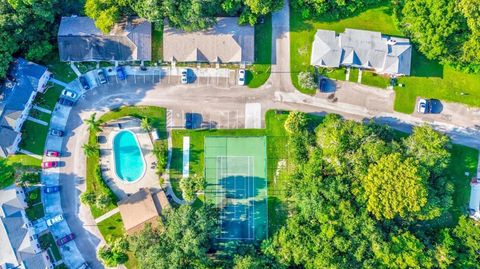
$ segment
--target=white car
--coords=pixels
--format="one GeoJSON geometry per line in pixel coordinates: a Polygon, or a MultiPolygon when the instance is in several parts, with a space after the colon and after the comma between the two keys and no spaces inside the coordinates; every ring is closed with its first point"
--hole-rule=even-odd
{"type": "Polygon", "coordinates": [[[246,73],[244,69],[240,69],[238,73],[238,85],[242,86],[245,85],[246,73]]]}
{"type": "Polygon", "coordinates": [[[62,95],[73,99],[77,97],[77,94],[74,92],[70,90],[66,89],[62,91],[62,95]]]}
{"type": "Polygon", "coordinates": [[[430,101],[426,99],[419,99],[418,103],[417,110],[419,113],[426,114],[430,112],[431,110],[430,105],[430,101]]]}
{"type": "Polygon", "coordinates": [[[181,83],[184,84],[188,84],[188,70],[186,69],[182,69],[181,74],[181,83]]]}
{"type": "Polygon", "coordinates": [[[48,225],[49,227],[64,220],[63,215],[59,214],[60,215],[57,215],[51,218],[46,220],[47,227],[48,225]]]}

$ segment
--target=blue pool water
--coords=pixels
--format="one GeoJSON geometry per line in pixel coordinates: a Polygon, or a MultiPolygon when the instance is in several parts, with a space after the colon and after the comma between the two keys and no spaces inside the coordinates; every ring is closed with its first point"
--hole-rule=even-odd
{"type": "Polygon", "coordinates": [[[115,135],[113,143],[113,152],[115,160],[115,168],[117,176],[121,179],[128,182],[132,182],[138,180],[142,175],[145,169],[145,165],[141,151],[134,134],[129,131],[121,131],[115,135]]]}

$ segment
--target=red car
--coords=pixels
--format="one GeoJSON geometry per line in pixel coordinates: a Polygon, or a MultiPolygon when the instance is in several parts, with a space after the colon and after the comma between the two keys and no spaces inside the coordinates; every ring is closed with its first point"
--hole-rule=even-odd
{"type": "Polygon", "coordinates": [[[42,168],[48,169],[49,168],[53,168],[58,166],[58,162],[54,161],[48,161],[46,162],[42,162],[42,168]]]}
{"type": "Polygon", "coordinates": [[[50,157],[59,157],[60,155],[60,153],[56,151],[51,150],[47,150],[46,152],[45,150],[45,156],[50,157]]]}
{"type": "Polygon", "coordinates": [[[57,246],[61,246],[73,240],[75,237],[73,233],[71,233],[61,238],[56,241],[57,246]]]}

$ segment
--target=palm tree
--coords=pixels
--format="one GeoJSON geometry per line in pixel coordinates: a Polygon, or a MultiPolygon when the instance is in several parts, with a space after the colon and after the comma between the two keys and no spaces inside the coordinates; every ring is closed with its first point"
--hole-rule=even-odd
{"type": "Polygon", "coordinates": [[[141,128],[146,131],[149,132],[152,130],[152,127],[150,123],[148,118],[144,117],[146,118],[142,118],[141,123],[141,128]]]}
{"type": "Polygon", "coordinates": [[[95,156],[99,154],[99,147],[96,145],[88,144],[84,144],[82,147],[84,151],[84,153],[87,157],[91,157],[95,156]]]}
{"type": "Polygon", "coordinates": [[[100,124],[101,124],[99,120],[96,119],[96,113],[93,113],[89,118],[89,119],[84,120],[84,124],[85,122],[88,126],[90,131],[93,132],[97,132],[101,131],[100,124]]]}

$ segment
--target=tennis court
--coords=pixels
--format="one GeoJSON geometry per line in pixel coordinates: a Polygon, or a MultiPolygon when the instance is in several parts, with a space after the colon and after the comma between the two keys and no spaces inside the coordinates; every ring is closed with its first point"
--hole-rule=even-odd
{"type": "Polygon", "coordinates": [[[207,201],[216,204],[220,209],[219,225],[221,232],[219,239],[232,240],[261,240],[267,237],[268,222],[266,164],[266,137],[205,137],[204,153],[205,157],[205,177],[208,185],[205,192],[207,201]]]}

